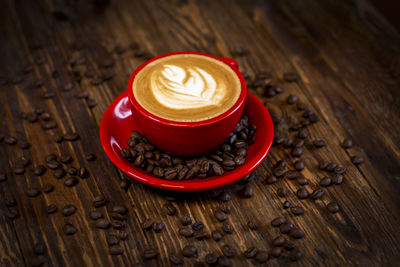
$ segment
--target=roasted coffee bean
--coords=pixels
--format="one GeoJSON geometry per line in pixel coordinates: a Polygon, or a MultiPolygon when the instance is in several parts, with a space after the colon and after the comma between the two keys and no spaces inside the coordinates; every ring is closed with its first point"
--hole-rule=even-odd
{"type": "Polygon", "coordinates": [[[183,259],[182,255],[175,253],[170,253],[169,256],[169,260],[175,265],[183,265],[184,261],[184,257],[183,259]]]}
{"type": "Polygon", "coordinates": [[[301,176],[296,179],[296,180],[298,184],[303,186],[309,184],[309,183],[308,179],[302,176],[301,176]]]}
{"type": "Polygon", "coordinates": [[[308,109],[307,109],[303,112],[302,117],[304,118],[308,118],[312,115],[314,114],[312,110],[308,109]]]}
{"type": "Polygon", "coordinates": [[[234,230],[233,227],[229,221],[225,221],[222,226],[222,228],[224,232],[230,234],[231,232],[232,234],[234,230]]]}
{"type": "Polygon", "coordinates": [[[217,220],[221,222],[226,220],[227,219],[227,215],[222,211],[220,210],[218,210],[214,212],[214,215],[217,220]]]}
{"type": "Polygon", "coordinates": [[[154,223],[155,222],[151,219],[147,219],[141,224],[141,228],[144,230],[148,230],[152,228],[154,223]]]}
{"type": "Polygon", "coordinates": [[[285,168],[286,166],[286,162],[284,160],[280,160],[276,162],[274,166],[274,168],[285,168]]]}
{"type": "Polygon", "coordinates": [[[311,197],[311,198],[315,200],[318,199],[322,198],[324,194],[324,191],[321,189],[316,189],[312,192],[311,197]]]}
{"type": "Polygon", "coordinates": [[[104,229],[106,229],[110,227],[110,222],[106,219],[102,218],[98,218],[100,219],[97,219],[95,224],[97,228],[104,229]]]}
{"type": "Polygon", "coordinates": [[[39,116],[41,120],[45,121],[49,121],[51,119],[51,115],[49,113],[45,112],[43,113],[39,116]]]}
{"type": "Polygon", "coordinates": [[[19,175],[24,174],[25,170],[23,166],[21,165],[22,166],[17,165],[19,166],[15,166],[13,169],[14,174],[15,174],[19,175]]]}
{"type": "Polygon", "coordinates": [[[208,238],[208,234],[203,230],[198,231],[194,232],[194,238],[196,238],[198,240],[202,240],[208,238]]]}
{"type": "Polygon", "coordinates": [[[269,260],[269,255],[267,251],[259,250],[261,251],[258,251],[255,257],[256,261],[260,263],[264,263],[269,260]]]}
{"type": "Polygon", "coordinates": [[[217,230],[215,230],[211,232],[212,239],[217,242],[222,239],[222,234],[217,230]]]}
{"type": "Polygon", "coordinates": [[[277,182],[277,178],[273,175],[269,176],[266,180],[266,183],[269,184],[273,184],[277,182]]]}
{"type": "Polygon", "coordinates": [[[344,176],[340,174],[335,174],[332,178],[332,183],[336,185],[338,185],[342,184],[344,180],[344,176]]]}
{"type": "Polygon", "coordinates": [[[61,165],[58,161],[52,160],[53,161],[49,161],[46,163],[47,167],[53,170],[54,170],[61,167],[61,165]]]}
{"type": "Polygon", "coordinates": [[[89,217],[93,220],[97,220],[103,217],[103,214],[99,211],[98,211],[94,210],[96,211],[92,211],[89,213],[89,217]]]}
{"type": "Polygon", "coordinates": [[[11,219],[9,220],[14,220],[19,217],[19,213],[17,209],[13,207],[11,207],[5,214],[7,218],[11,219]]]}
{"type": "Polygon", "coordinates": [[[280,225],[280,232],[283,234],[289,233],[293,228],[294,227],[292,223],[288,222],[286,222],[280,225]]]}
{"type": "Polygon", "coordinates": [[[278,217],[274,218],[271,222],[271,224],[273,227],[277,227],[286,222],[286,218],[284,217],[278,217]]]}
{"type": "Polygon", "coordinates": [[[347,172],[347,168],[343,166],[339,166],[334,169],[334,173],[339,174],[345,174],[347,172]]]}
{"type": "Polygon", "coordinates": [[[199,221],[194,223],[193,222],[192,228],[194,231],[198,231],[203,229],[204,227],[204,226],[203,222],[199,221]]]}
{"type": "Polygon", "coordinates": [[[198,254],[197,248],[192,245],[188,245],[184,247],[182,251],[182,255],[185,257],[192,257],[197,258],[197,254],[198,254]]]}
{"type": "Polygon", "coordinates": [[[327,187],[331,185],[332,181],[333,180],[329,177],[325,177],[321,179],[319,184],[321,185],[319,186],[327,187]]]}
{"type": "Polygon", "coordinates": [[[89,108],[94,108],[97,104],[96,100],[95,100],[92,98],[87,98],[86,102],[89,108]]]}
{"type": "Polygon", "coordinates": [[[319,169],[321,170],[325,170],[327,167],[329,163],[330,162],[325,161],[321,161],[319,164],[319,169]]]}
{"type": "Polygon", "coordinates": [[[231,204],[227,202],[224,202],[219,205],[219,209],[225,213],[230,213],[232,209],[232,205],[231,204]]]}
{"type": "Polygon", "coordinates": [[[282,253],[282,248],[280,247],[273,247],[270,252],[272,256],[276,258],[280,256],[282,253]]]}
{"type": "Polygon", "coordinates": [[[119,230],[124,228],[125,227],[125,223],[121,221],[117,220],[111,220],[110,225],[111,223],[111,225],[114,229],[118,229],[119,230]]]}
{"type": "Polygon", "coordinates": [[[129,150],[125,148],[121,150],[121,156],[126,159],[130,158],[131,157],[130,150],[129,150]]]}
{"type": "Polygon", "coordinates": [[[144,259],[148,260],[151,259],[156,258],[158,254],[158,252],[154,249],[150,248],[152,249],[146,249],[143,253],[143,255],[144,259]]]}
{"type": "Polygon", "coordinates": [[[62,168],[58,168],[60,169],[57,169],[53,172],[53,176],[58,179],[60,179],[62,178],[66,175],[66,171],[62,168]]]}
{"type": "Polygon", "coordinates": [[[320,119],[318,115],[314,113],[315,114],[311,114],[308,119],[309,119],[310,123],[315,123],[319,121],[320,121],[320,119]]]}
{"type": "Polygon", "coordinates": [[[73,167],[68,167],[66,170],[67,173],[72,176],[76,176],[78,173],[77,169],[73,167]]]}
{"type": "Polygon", "coordinates": [[[41,127],[44,130],[48,130],[52,129],[57,128],[57,124],[56,121],[52,120],[51,120],[49,121],[48,121],[42,124],[41,127]]]}
{"type": "Polygon", "coordinates": [[[95,197],[92,202],[95,208],[98,208],[103,206],[107,204],[107,200],[103,195],[99,195],[95,197]]]}
{"type": "Polygon", "coordinates": [[[284,148],[288,148],[292,147],[294,142],[292,138],[287,138],[283,143],[284,148]]]}
{"type": "MultiPolygon", "coordinates": [[[[153,170],[153,175],[154,175],[159,178],[163,177],[164,173],[164,169],[163,169],[160,167],[155,167],[153,170]]],[[[137,158],[137,159],[141,156],[143,155],[139,155],[137,158]]],[[[135,164],[137,161],[136,159],[135,164]]],[[[141,164],[140,162],[139,166],[141,164]]]]}
{"type": "Polygon", "coordinates": [[[29,197],[36,197],[40,194],[40,190],[35,187],[30,187],[32,188],[28,188],[26,191],[26,195],[29,197]]]}
{"type": "Polygon", "coordinates": [[[296,247],[295,243],[291,241],[286,241],[288,242],[285,242],[283,246],[285,250],[290,250],[288,251],[295,249],[296,247]]]}
{"type": "Polygon", "coordinates": [[[5,182],[7,179],[7,175],[4,173],[0,173],[0,182],[5,182]]]}
{"type": "Polygon", "coordinates": [[[353,141],[351,139],[347,138],[345,139],[344,139],[342,143],[342,147],[345,149],[351,148],[353,145],[353,141]]]}
{"type": "Polygon", "coordinates": [[[294,164],[294,168],[298,171],[300,171],[304,169],[305,165],[303,160],[297,160],[294,164]]]}
{"type": "Polygon", "coordinates": [[[43,243],[39,242],[38,242],[34,244],[33,249],[33,250],[36,255],[40,255],[44,254],[44,253],[46,249],[45,245],[43,243]]]}
{"type": "Polygon", "coordinates": [[[131,183],[125,180],[122,180],[120,183],[120,187],[124,190],[126,191],[128,190],[131,183]]]}
{"type": "Polygon", "coordinates": [[[272,244],[275,246],[283,246],[286,241],[285,237],[281,235],[277,237],[272,241],[272,244]]]}
{"type": "Polygon", "coordinates": [[[153,227],[153,231],[157,233],[161,232],[163,230],[164,226],[165,225],[161,222],[154,222],[153,227]]]}
{"type": "Polygon", "coordinates": [[[303,147],[305,143],[304,139],[296,139],[294,143],[293,144],[294,147],[303,147]]]}
{"type": "Polygon", "coordinates": [[[292,229],[291,230],[289,234],[292,238],[299,239],[304,237],[305,236],[304,232],[300,229],[296,227],[292,229]]]}
{"type": "Polygon", "coordinates": [[[63,231],[65,235],[72,235],[76,233],[77,231],[77,230],[72,224],[68,223],[66,223],[63,227],[63,231]]]}
{"type": "Polygon", "coordinates": [[[65,155],[61,155],[60,158],[60,162],[66,164],[71,162],[72,160],[72,156],[67,154],[63,154],[65,155]]]}
{"type": "Polygon", "coordinates": [[[115,220],[123,221],[126,220],[126,216],[125,216],[122,214],[115,212],[111,212],[110,217],[115,220]]]}
{"type": "Polygon", "coordinates": [[[164,172],[164,178],[168,180],[171,180],[176,178],[178,174],[175,168],[169,167],[167,167],[164,172]]]}
{"type": "Polygon", "coordinates": [[[46,210],[48,214],[50,214],[54,213],[59,209],[55,206],[57,205],[51,204],[47,206],[46,210]]]}
{"type": "Polygon", "coordinates": [[[252,186],[248,184],[249,185],[247,185],[244,187],[242,192],[244,197],[246,198],[250,198],[254,195],[254,191],[252,186]]]}
{"type": "Polygon", "coordinates": [[[255,247],[251,247],[249,248],[244,252],[244,256],[249,259],[252,258],[254,258],[258,251],[259,250],[255,247]]]}
{"type": "Polygon", "coordinates": [[[218,164],[212,164],[212,169],[213,173],[217,176],[220,176],[224,174],[224,169],[218,164]]]}
{"type": "Polygon", "coordinates": [[[282,168],[275,168],[273,171],[274,176],[276,176],[278,178],[282,177],[287,172],[286,169],[282,168]]]}
{"type": "Polygon", "coordinates": [[[236,253],[235,251],[230,245],[226,244],[222,246],[221,249],[223,253],[226,257],[234,257],[236,253]]]}
{"type": "Polygon", "coordinates": [[[188,225],[192,223],[192,220],[190,216],[189,215],[185,215],[181,217],[180,220],[183,226],[184,224],[184,226],[188,225]]]}
{"type": "Polygon", "coordinates": [[[302,187],[303,188],[299,188],[296,193],[298,198],[300,199],[304,199],[308,198],[309,194],[306,188],[302,187]]]}
{"type": "Polygon", "coordinates": [[[296,261],[302,258],[302,254],[299,250],[295,249],[296,250],[292,250],[289,254],[288,256],[291,261],[296,261]]]}
{"type": "Polygon", "coordinates": [[[293,157],[299,157],[301,156],[303,152],[302,148],[298,147],[296,147],[292,149],[291,154],[293,157]]]}
{"type": "Polygon", "coordinates": [[[308,137],[309,136],[309,132],[306,128],[302,128],[298,133],[298,137],[302,139],[304,139],[308,137]]]}
{"type": "Polygon", "coordinates": [[[364,158],[360,156],[353,156],[352,155],[351,160],[354,165],[359,165],[363,163],[364,163],[364,158]]]}
{"type": "Polygon", "coordinates": [[[4,142],[8,145],[15,145],[17,143],[17,139],[15,137],[9,136],[5,136],[4,138],[4,142]]]}
{"type": "Polygon", "coordinates": [[[178,232],[179,232],[179,234],[185,237],[192,237],[194,233],[193,229],[187,227],[185,228],[180,228],[178,232]]]}
{"type": "Polygon", "coordinates": [[[279,188],[278,187],[277,193],[279,197],[285,197],[288,193],[288,192],[287,188],[281,188],[283,187],[279,188]]]}
{"type": "Polygon", "coordinates": [[[330,164],[329,162],[325,169],[330,172],[334,171],[334,170],[338,165],[338,164],[334,162],[330,162],[330,164]]]}
{"type": "Polygon", "coordinates": [[[286,100],[287,104],[296,104],[294,103],[298,102],[298,97],[295,95],[289,95],[286,100]]]}
{"type": "Polygon", "coordinates": [[[231,266],[231,262],[228,257],[224,256],[220,256],[218,259],[218,265],[220,266],[227,267],[231,266]]]}
{"type": "Polygon", "coordinates": [[[170,216],[171,216],[175,215],[177,210],[175,206],[174,205],[170,203],[167,203],[163,205],[162,209],[164,212],[170,216]]]}
{"type": "Polygon", "coordinates": [[[96,160],[96,155],[92,153],[90,153],[86,155],[86,160],[88,161],[92,161],[96,160]]]}
{"type": "Polygon", "coordinates": [[[112,209],[112,212],[120,214],[125,214],[129,211],[128,210],[125,206],[117,205],[118,206],[114,206],[112,209]]]}
{"type": "Polygon", "coordinates": [[[72,187],[79,183],[78,179],[74,177],[68,177],[66,180],[65,178],[64,185],[68,187],[72,187]]]}
{"type": "Polygon", "coordinates": [[[113,255],[119,255],[123,254],[123,248],[119,245],[114,245],[110,246],[110,254],[113,255]]]}
{"type": "Polygon", "coordinates": [[[62,214],[65,216],[69,216],[75,213],[76,209],[77,208],[73,205],[70,204],[66,205],[65,205],[62,210],[62,214]]]}
{"type": "Polygon", "coordinates": [[[284,209],[288,209],[291,205],[289,201],[285,201],[282,205],[284,209]]]}
{"type": "Polygon", "coordinates": [[[329,212],[334,213],[338,212],[340,209],[339,205],[335,202],[330,202],[327,206],[329,212]]]}
{"type": "Polygon", "coordinates": [[[78,133],[74,132],[70,133],[67,133],[63,135],[63,139],[67,141],[75,141],[79,139],[80,137],[80,135],[78,133]]]}
{"type": "Polygon", "coordinates": [[[291,212],[295,215],[297,216],[300,215],[304,214],[305,212],[304,208],[303,208],[299,206],[294,206],[292,207],[291,208],[291,212]]]}
{"type": "Polygon", "coordinates": [[[317,148],[321,148],[326,146],[326,142],[325,141],[321,139],[318,139],[313,141],[313,145],[317,148]]]}
{"type": "Polygon", "coordinates": [[[223,202],[226,202],[231,200],[232,198],[230,194],[226,192],[221,192],[219,195],[219,200],[223,202]]]}
{"type": "Polygon", "coordinates": [[[78,172],[78,176],[83,179],[87,177],[89,173],[88,172],[86,168],[82,167],[80,167],[78,172]]]}
{"type": "Polygon", "coordinates": [[[213,252],[211,253],[206,254],[205,259],[206,264],[211,265],[216,265],[218,261],[218,257],[216,253],[213,252]]]}

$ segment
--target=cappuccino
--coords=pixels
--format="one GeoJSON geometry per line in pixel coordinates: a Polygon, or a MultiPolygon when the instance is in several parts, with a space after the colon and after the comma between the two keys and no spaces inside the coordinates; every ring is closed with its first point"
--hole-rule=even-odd
{"type": "Polygon", "coordinates": [[[157,116],[171,121],[188,122],[193,122],[207,120],[218,116],[229,110],[237,101],[241,92],[241,84],[238,76],[228,65],[216,59],[206,56],[194,54],[179,54],[161,58],[147,64],[144,68],[139,71],[134,79],[132,86],[133,93],[136,100],[145,110],[157,116]]]}

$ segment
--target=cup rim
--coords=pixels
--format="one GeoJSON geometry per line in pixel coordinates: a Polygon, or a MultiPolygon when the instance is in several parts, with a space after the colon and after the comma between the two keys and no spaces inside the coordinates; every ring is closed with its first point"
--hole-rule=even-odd
{"type": "Polygon", "coordinates": [[[220,121],[228,117],[234,113],[245,103],[247,90],[246,82],[243,76],[240,72],[239,69],[228,63],[226,59],[228,59],[233,62],[236,62],[229,58],[219,57],[215,56],[205,53],[190,51],[183,51],[179,52],[172,52],[163,54],[152,58],[153,59],[148,60],[135,69],[131,75],[127,86],[127,90],[128,98],[132,106],[139,112],[147,118],[158,123],[170,126],[185,127],[195,127],[209,125],[220,121]],[[232,107],[223,113],[215,117],[205,120],[193,122],[186,122],[174,121],[163,118],[160,117],[151,113],[142,107],[135,98],[133,93],[132,86],[134,80],[137,74],[147,65],[152,62],[161,58],[179,54],[193,54],[205,56],[213,58],[222,62],[229,66],[236,74],[240,81],[241,87],[241,91],[238,99],[232,107]]]}

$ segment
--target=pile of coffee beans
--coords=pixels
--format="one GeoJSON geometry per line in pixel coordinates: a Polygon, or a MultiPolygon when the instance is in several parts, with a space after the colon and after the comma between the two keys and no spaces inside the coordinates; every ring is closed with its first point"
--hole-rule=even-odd
{"type": "MultiPolygon", "coordinates": [[[[237,167],[244,164],[248,148],[254,141],[254,135],[256,130],[256,126],[250,124],[247,116],[243,116],[233,131],[224,142],[215,150],[203,156],[188,158],[175,157],[167,153],[162,152],[149,142],[147,138],[137,131],[132,132],[127,142],[128,148],[121,149],[121,155],[136,167],[140,168],[146,172],[160,178],[168,180],[179,180],[204,179],[213,176],[221,176],[227,171],[232,171],[237,167]]],[[[246,193],[251,194],[251,192],[246,193]]]]}

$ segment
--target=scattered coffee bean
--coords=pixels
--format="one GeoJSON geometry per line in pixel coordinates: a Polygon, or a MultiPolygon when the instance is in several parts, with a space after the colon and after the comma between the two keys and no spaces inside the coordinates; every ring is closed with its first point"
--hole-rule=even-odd
{"type": "Polygon", "coordinates": [[[20,166],[15,166],[13,169],[14,174],[15,174],[19,175],[24,174],[25,170],[23,166],[22,165],[20,166]]]}
{"type": "Polygon", "coordinates": [[[128,210],[125,206],[117,205],[118,206],[114,206],[112,209],[112,213],[113,212],[120,214],[125,214],[129,211],[128,210]]]}
{"type": "Polygon", "coordinates": [[[68,223],[66,223],[63,227],[63,231],[65,235],[72,235],[76,233],[77,231],[77,230],[72,224],[68,223]]]}
{"type": "Polygon", "coordinates": [[[8,145],[15,145],[17,143],[17,139],[15,137],[9,136],[5,136],[4,138],[4,142],[8,145]]]}
{"type": "Polygon", "coordinates": [[[110,227],[110,222],[106,219],[102,218],[98,218],[100,219],[96,220],[96,227],[102,229],[106,229],[110,227]]]}
{"type": "Polygon", "coordinates": [[[296,227],[292,229],[291,230],[289,234],[292,238],[299,239],[304,237],[305,236],[304,232],[300,229],[296,227]]]}
{"type": "Polygon", "coordinates": [[[68,167],[66,170],[67,173],[72,176],[76,176],[78,174],[78,170],[74,167],[68,167]]]}
{"type": "Polygon", "coordinates": [[[276,246],[283,246],[286,241],[285,237],[281,235],[281,236],[276,237],[272,242],[273,245],[276,246]]]}
{"type": "Polygon", "coordinates": [[[63,135],[63,139],[67,141],[75,141],[79,139],[80,137],[81,136],[77,133],[73,132],[74,133],[67,133],[63,135]]]}
{"type": "Polygon", "coordinates": [[[291,203],[290,202],[286,200],[282,205],[284,209],[288,209],[291,205],[291,203]]]}
{"type": "Polygon", "coordinates": [[[161,222],[154,222],[153,227],[153,231],[157,233],[161,232],[163,230],[164,226],[165,225],[161,222]]]}
{"type": "Polygon", "coordinates": [[[66,164],[71,162],[72,160],[72,156],[70,155],[61,155],[60,158],[60,162],[66,164]]]}
{"type": "Polygon", "coordinates": [[[298,147],[296,147],[292,149],[291,154],[293,157],[299,157],[301,156],[303,152],[302,148],[298,147]]]}
{"type": "Polygon", "coordinates": [[[280,247],[273,247],[270,252],[273,257],[278,258],[282,253],[282,248],[280,247]]]}
{"type": "Polygon", "coordinates": [[[313,141],[313,145],[317,148],[321,148],[326,146],[326,142],[325,141],[321,139],[318,139],[313,141]]]}
{"type": "Polygon", "coordinates": [[[58,179],[60,179],[64,177],[66,175],[66,171],[62,168],[60,168],[56,169],[53,173],[53,176],[58,179]]]}
{"type": "Polygon", "coordinates": [[[273,171],[274,176],[276,176],[278,178],[282,177],[287,171],[286,169],[282,168],[275,168],[273,171]]]}
{"type": "Polygon", "coordinates": [[[142,222],[141,228],[144,230],[147,230],[152,229],[154,222],[154,220],[150,219],[146,219],[146,220],[142,222]]]}
{"type": "Polygon", "coordinates": [[[116,235],[112,234],[110,235],[108,235],[107,238],[107,242],[109,246],[111,246],[119,244],[119,239],[116,235]]]}
{"type": "Polygon", "coordinates": [[[42,176],[46,171],[46,167],[43,165],[39,165],[35,167],[33,171],[33,173],[37,176],[42,176]]]}
{"type": "Polygon", "coordinates": [[[294,147],[303,147],[305,143],[305,140],[303,139],[296,139],[296,140],[293,144],[294,147]]]}
{"type": "Polygon", "coordinates": [[[268,262],[269,256],[268,252],[263,250],[259,250],[256,255],[255,258],[257,261],[257,262],[261,263],[265,263],[267,260],[268,262]]]}
{"type": "Polygon", "coordinates": [[[219,205],[219,209],[225,213],[230,213],[232,209],[232,205],[231,204],[227,202],[224,202],[219,205]]]}
{"type": "Polygon", "coordinates": [[[302,139],[304,139],[308,137],[309,136],[309,132],[308,129],[304,128],[302,128],[298,133],[298,137],[302,139]]]}
{"type": "Polygon", "coordinates": [[[235,251],[230,245],[226,244],[222,246],[221,249],[223,253],[226,257],[234,257],[236,253],[235,251]]]}
{"type": "Polygon", "coordinates": [[[37,121],[38,119],[38,118],[37,114],[32,112],[33,113],[29,113],[27,116],[27,121],[31,123],[33,123],[37,121]]]}
{"type": "Polygon", "coordinates": [[[294,103],[298,102],[298,97],[295,95],[289,95],[286,100],[287,104],[296,104],[294,103]]]}
{"type": "Polygon", "coordinates": [[[99,195],[95,197],[92,202],[94,207],[97,208],[103,207],[103,206],[107,204],[108,200],[102,195],[99,195]]]}
{"type": "Polygon", "coordinates": [[[211,253],[206,254],[205,259],[206,264],[211,265],[216,265],[218,261],[218,257],[216,253],[213,252],[211,253]]]}
{"type": "Polygon", "coordinates": [[[231,199],[231,195],[229,193],[225,192],[221,192],[219,196],[220,201],[225,202],[230,201],[231,199]]]}
{"type": "Polygon", "coordinates": [[[51,120],[49,121],[48,121],[42,124],[41,127],[44,130],[48,130],[52,129],[57,128],[57,124],[56,121],[52,120],[51,120]]]}
{"type": "Polygon", "coordinates": [[[302,171],[304,169],[305,165],[303,160],[297,160],[294,164],[294,168],[298,171],[302,171]]]}
{"type": "Polygon", "coordinates": [[[54,170],[61,167],[60,163],[55,160],[50,161],[46,162],[47,167],[50,169],[54,170]]]}
{"type": "Polygon", "coordinates": [[[162,208],[164,212],[170,216],[171,216],[175,215],[177,211],[176,207],[172,204],[171,203],[167,203],[165,204],[164,204],[162,208]]]}
{"type": "Polygon", "coordinates": [[[280,232],[283,234],[289,233],[293,228],[294,227],[292,223],[288,222],[286,222],[281,225],[280,226],[280,232]]]}
{"type": "Polygon", "coordinates": [[[306,188],[302,187],[301,189],[300,187],[297,191],[297,193],[296,193],[298,198],[300,199],[304,199],[308,198],[309,194],[306,188]]]}
{"type": "Polygon", "coordinates": [[[248,185],[245,186],[242,192],[243,192],[243,196],[246,198],[250,198],[254,195],[254,191],[252,186],[248,184],[248,185]]]}
{"type": "Polygon", "coordinates": [[[269,184],[273,184],[277,182],[277,178],[273,175],[269,176],[266,180],[266,183],[269,184]]]}
{"type": "Polygon", "coordinates": [[[65,205],[62,210],[62,214],[65,216],[69,216],[75,213],[76,209],[77,208],[73,205],[70,204],[66,205],[65,205]]]}
{"type": "Polygon", "coordinates": [[[114,245],[110,246],[110,254],[113,255],[119,255],[123,254],[123,248],[119,245],[114,245]]]}
{"type": "Polygon", "coordinates": [[[353,145],[353,141],[351,139],[347,138],[345,139],[344,139],[342,143],[342,147],[345,149],[351,148],[353,145]]]}
{"type": "Polygon", "coordinates": [[[296,180],[298,184],[303,186],[309,184],[309,183],[308,179],[302,176],[301,176],[296,179],[296,180]]]}
{"type": "Polygon", "coordinates": [[[329,177],[325,177],[321,179],[319,184],[321,185],[319,186],[326,187],[327,187],[331,185],[332,181],[333,180],[329,177]]]}
{"type": "Polygon", "coordinates": [[[288,256],[291,261],[296,261],[302,258],[302,254],[299,250],[295,249],[296,250],[292,250],[289,254],[288,256]]]}
{"type": "Polygon", "coordinates": [[[249,248],[244,252],[244,256],[249,259],[254,258],[256,255],[258,251],[259,250],[255,247],[251,247],[249,248]]]}
{"type": "Polygon", "coordinates": [[[19,217],[19,213],[17,209],[13,207],[12,208],[8,208],[10,209],[5,213],[6,217],[10,219],[10,220],[14,220],[19,217]]]}
{"type": "Polygon", "coordinates": [[[198,222],[193,223],[192,228],[194,231],[198,231],[203,229],[204,227],[204,226],[203,222],[198,221],[198,222]]]}
{"type": "Polygon", "coordinates": [[[287,81],[288,82],[297,82],[299,80],[299,76],[296,73],[292,72],[286,72],[288,73],[284,73],[283,76],[283,80],[287,81]]]}
{"type": "Polygon", "coordinates": [[[224,256],[220,256],[218,259],[218,265],[220,266],[227,267],[231,266],[231,262],[228,257],[224,256]]]}
{"type": "Polygon", "coordinates": [[[319,169],[321,170],[325,170],[327,167],[329,163],[326,161],[321,161],[319,164],[319,169]]]}
{"type": "Polygon", "coordinates": [[[192,245],[188,245],[184,247],[182,251],[182,255],[185,257],[190,257],[188,258],[192,257],[197,258],[198,254],[197,248],[192,245]]]}
{"type": "Polygon", "coordinates": [[[208,238],[208,234],[203,230],[198,231],[194,232],[194,238],[196,238],[198,240],[202,240],[208,238]]]}
{"type": "Polygon", "coordinates": [[[96,155],[92,153],[86,155],[86,160],[88,161],[92,161],[96,160],[96,155]]]}
{"type": "Polygon", "coordinates": [[[339,166],[335,168],[334,171],[335,174],[345,174],[347,172],[347,168],[343,166],[339,166]]]}
{"type": "Polygon", "coordinates": [[[155,249],[149,248],[151,249],[146,249],[143,253],[143,255],[144,259],[148,260],[151,259],[156,258],[158,254],[158,253],[155,249]]]}
{"type": "Polygon", "coordinates": [[[214,212],[214,215],[217,220],[221,222],[226,220],[227,219],[227,215],[222,211],[220,210],[218,210],[214,212]]]}
{"type": "Polygon", "coordinates": [[[324,194],[324,191],[321,189],[316,189],[312,192],[311,197],[311,198],[315,200],[318,199],[322,198],[324,194]]]}
{"type": "Polygon", "coordinates": [[[78,175],[78,176],[83,179],[87,177],[89,173],[88,172],[86,168],[83,167],[79,168],[78,175]]]}
{"type": "Polygon", "coordinates": [[[273,227],[277,227],[286,222],[286,218],[284,217],[278,217],[274,218],[271,222],[271,224],[273,227]]]}
{"type": "Polygon", "coordinates": [[[364,163],[364,158],[360,156],[353,156],[352,155],[351,160],[354,165],[359,165],[363,163],[364,163]]]}
{"type": "Polygon", "coordinates": [[[103,217],[103,214],[99,211],[98,211],[94,210],[96,211],[92,211],[89,213],[89,217],[93,220],[97,220],[103,217]]]}
{"type": "Polygon", "coordinates": [[[219,231],[215,230],[211,232],[212,239],[217,242],[222,239],[222,235],[219,231]]]}
{"type": "Polygon", "coordinates": [[[78,179],[75,177],[69,177],[64,181],[64,185],[68,187],[72,187],[79,183],[78,179]]]}
{"type": "Polygon", "coordinates": [[[193,229],[187,227],[185,228],[180,228],[178,232],[179,232],[179,234],[185,237],[191,237],[195,234],[194,233],[193,229]]]}
{"type": "Polygon", "coordinates": [[[184,224],[184,226],[188,225],[192,223],[192,220],[190,216],[189,215],[185,215],[181,217],[180,220],[183,226],[184,224]]]}
{"type": "Polygon", "coordinates": [[[291,208],[291,212],[295,215],[297,216],[300,215],[304,214],[305,212],[304,208],[303,208],[299,206],[294,206],[292,207],[291,208]]]}
{"type": "Polygon", "coordinates": [[[338,212],[340,209],[339,205],[335,202],[330,202],[327,206],[329,212],[334,213],[338,212]]]}
{"type": "Polygon", "coordinates": [[[257,230],[258,228],[258,224],[257,222],[253,220],[249,220],[247,223],[247,226],[252,230],[257,230]]]}
{"type": "Polygon", "coordinates": [[[29,197],[36,197],[40,194],[40,190],[34,187],[30,187],[32,188],[28,188],[26,191],[26,195],[29,197]]]}
{"type": "Polygon", "coordinates": [[[340,174],[335,174],[332,178],[332,180],[333,184],[338,185],[342,184],[344,180],[344,176],[340,174]]]}
{"type": "Polygon", "coordinates": [[[46,209],[48,214],[50,214],[54,213],[59,209],[55,206],[57,205],[51,204],[49,205],[48,205],[46,209]]]}
{"type": "Polygon", "coordinates": [[[295,249],[296,247],[295,243],[291,241],[286,241],[288,242],[285,242],[283,246],[285,250],[290,250],[288,251],[295,249]]]}
{"type": "Polygon", "coordinates": [[[175,253],[170,253],[169,256],[170,261],[175,265],[183,265],[184,261],[184,257],[183,259],[182,255],[175,253]]]}
{"type": "Polygon", "coordinates": [[[277,193],[279,197],[283,197],[287,196],[288,192],[287,188],[278,188],[277,193]]]}
{"type": "Polygon", "coordinates": [[[329,162],[325,169],[330,172],[334,171],[334,170],[338,165],[338,164],[334,162],[330,162],[330,164],[329,162]]]}

